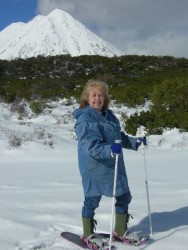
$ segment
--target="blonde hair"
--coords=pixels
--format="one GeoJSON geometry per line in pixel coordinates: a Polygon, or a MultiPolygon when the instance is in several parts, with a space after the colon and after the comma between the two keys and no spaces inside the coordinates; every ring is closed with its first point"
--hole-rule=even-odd
{"type": "Polygon", "coordinates": [[[104,104],[102,109],[104,110],[107,109],[110,103],[110,98],[108,92],[108,88],[107,84],[103,81],[99,80],[92,79],[88,80],[81,95],[80,102],[80,108],[84,108],[89,105],[88,102],[89,95],[92,89],[97,88],[101,89],[102,92],[104,96],[104,104]]]}

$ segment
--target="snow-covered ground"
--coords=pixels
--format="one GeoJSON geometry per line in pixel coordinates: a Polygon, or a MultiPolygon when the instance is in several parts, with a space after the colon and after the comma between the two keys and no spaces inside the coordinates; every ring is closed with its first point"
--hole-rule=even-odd
{"type": "MultiPolygon", "coordinates": [[[[39,249],[50,250],[74,250],[79,249],[59,237],[62,231],[67,230],[82,234],[81,210],[83,199],[82,187],[77,162],[77,143],[74,132],[74,121],[71,115],[72,110],[78,106],[76,103],[68,107],[63,102],[49,103],[49,108],[45,110],[44,114],[37,117],[30,115],[23,120],[19,120],[17,115],[11,112],[9,106],[5,104],[0,104],[0,209],[0,250],[35,250],[39,249]]],[[[188,170],[187,165],[188,133],[180,133],[176,129],[166,132],[160,136],[148,136],[148,146],[145,152],[148,177],[153,235],[149,245],[144,245],[136,249],[167,250],[188,250],[188,170]]],[[[129,183],[133,198],[129,211],[134,218],[130,222],[130,231],[149,233],[149,226],[145,179],[144,156],[142,147],[137,152],[124,150],[124,154],[129,183]]],[[[109,232],[110,228],[112,198],[103,197],[100,207],[96,210],[97,231],[109,232]]],[[[123,107],[114,109],[118,117],[122,111],[134,112],[123,107]]],[[[119,245],[117,249],[133,249],[133,247],[119,245]]]]}

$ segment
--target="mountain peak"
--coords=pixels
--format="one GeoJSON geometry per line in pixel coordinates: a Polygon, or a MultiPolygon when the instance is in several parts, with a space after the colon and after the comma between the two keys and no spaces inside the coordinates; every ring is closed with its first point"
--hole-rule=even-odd
{"type": "Polygon", "coordinates": [[[48,16],[52,16],[63,15],[72,16],[67,13],[67,12],[57,8],[55,9],[48,14],[48,16]]]}
{"type": "Polygon", "coordinates": [[[28,23],[14,23],[14,25],[10,25],[1,32],[0,33],[0,38],[1,42],[0,47],[0,59],[5,59],[9,60],[17,58],[24,58],[35,57],[39,55],[45,56],[49,56],[66,54],[70,54],[71,56],[90,55],[98,55],[110,57],[123,55],[120,51],[110,44],[99,37],[88,29],[81,23],[66,12],[59,9],[55,9],[46,16],[39,15],[34,18],[28,23]]]}

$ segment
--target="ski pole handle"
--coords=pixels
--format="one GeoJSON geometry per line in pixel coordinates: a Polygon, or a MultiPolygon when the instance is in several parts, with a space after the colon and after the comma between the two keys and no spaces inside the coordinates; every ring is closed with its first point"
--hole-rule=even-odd
{"type": "Polygon", "coordinates": [[[115,144],[121,144],[122,141],[120,140],[115,140],[115,144]]]}
{"type": "Polygon", "coordinates": [[[115,142],[116,143],[112,144],[111,151],[112,149],[112,154],[115,155],[120,155],[122,151],[122,149],[121,140],[115,140],[115,142]]]}

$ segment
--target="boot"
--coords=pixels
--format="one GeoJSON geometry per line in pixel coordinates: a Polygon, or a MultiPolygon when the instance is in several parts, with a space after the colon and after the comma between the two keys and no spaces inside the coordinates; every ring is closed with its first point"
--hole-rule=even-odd
{"type": "Polygon", "coordinates": [[[87,245],[89,249],[96,249],[96,250],[101,249],[105,246],[108,244],[102,240],[104,239],[98,238],[94,235],[95,224],[97,224],[96,220],[95,220],[92,218],[84,218],[84,217],[82,218],[83,224],[83,236],[81,236],[81,238],[87,245]]]}
{"type": "Polygon", "coordinates": [[[123,214],[117,213],[115,215],[115,228],[114,230],[117,234],[122,236],[127,230],[128,217],[128,213],[123,214]]]}
{"type": "Polygon", "coordinates": [[[123,214],[116,213],[115,220],[115,227],[113,235],[115,239],[119,240],[126,243],[127,241],[131,241],[138,242],[139,240],[139,238],[137,234],[129,232],[128,229],[128,222],[131,215],[127,213],[123,214]]]}
{"type": "Polygon", "coordinates": [[[94,234],[94,230],[96,222],[93,218],[86,218],[82,217],[83,227],[83,236],[86,237],[90,236],[90,235],[94,234]]]}

